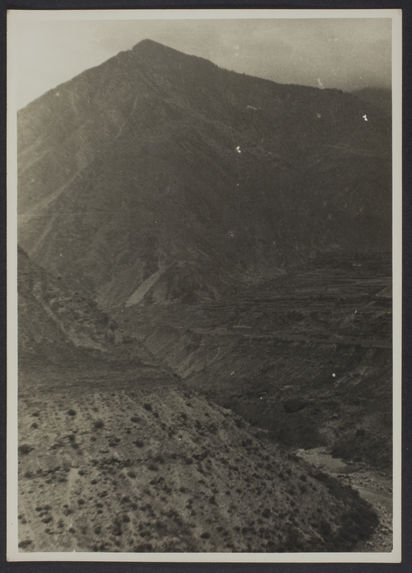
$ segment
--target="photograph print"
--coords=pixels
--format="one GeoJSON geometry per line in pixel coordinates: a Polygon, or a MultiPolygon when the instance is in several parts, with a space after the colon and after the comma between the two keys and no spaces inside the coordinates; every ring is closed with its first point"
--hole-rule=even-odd
{"type": "Polygon", "coordinates": [[[178,11],[20,11],[8,12],[8,297],[9,335],[8,358],[8,556],[9,560],[250,561],[399,561],[399,418],[399,322],[400,240],[400,189],[394,150],[399,145],[400,81],[399,10],[337,11],[178,11]]]}

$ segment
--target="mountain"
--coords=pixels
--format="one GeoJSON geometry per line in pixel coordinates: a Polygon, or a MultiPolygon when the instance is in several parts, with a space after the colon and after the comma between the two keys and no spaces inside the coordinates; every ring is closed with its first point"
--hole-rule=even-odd
{"type": "Polygon", "coordinates": [[[390,120],[355,96],[340,91],[281,84],[224,70],[206,60],[190,56],[146,39],[129,50],[53,89],[21,110],[18,115],[19,242],[34,261],[107,309],[151,302],[172,302],[180,300],[211,300],[241,284],[273,277],[293,263],[324,250],[339,252],[391,250],[391,185],[390,120]]]}
{"type": "Polygon", "coordinates": [[[372,105],[378,110],[384,113],[390,118],[392,111],[392,95],[390,89],[380,88],[364,88],[351,92],[355,95],[368,105],[372,105]]]}

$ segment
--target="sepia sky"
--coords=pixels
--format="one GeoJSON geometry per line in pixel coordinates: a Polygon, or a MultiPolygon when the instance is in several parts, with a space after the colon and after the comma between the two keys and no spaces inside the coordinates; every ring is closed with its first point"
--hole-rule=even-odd
{"type": "Polygon", "coordinates": [[[262,77],[283,83],[294,83],[322,87],[332,87],[350,91],[367,86],[391,87],[391,20],[386,18],[350,19],[325,18],[319,19],[301,19],[151,20],[114,20],[43,18],[39,14],[12,12],[8,22],[9,71],[13,79],[14,97],[18,107],[22,107],[51,88],[70,79],[82,71],[99,64],[121,51],[131,48],[142,39],[150,38],[187,53],[204,57],[225,68],[262,77]]]}

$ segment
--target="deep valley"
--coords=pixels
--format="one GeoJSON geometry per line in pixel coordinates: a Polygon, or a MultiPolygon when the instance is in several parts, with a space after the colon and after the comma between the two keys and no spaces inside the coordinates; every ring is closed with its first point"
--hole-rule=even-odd
{"type": "Polygon", "coordinates": [[[58,546],[60,551],[277,551],[391,550],[391,351],[390,266],[387,256],[316,260],[236,298],[201,305],[145,305],[116,317],[116,328],[123,334],[107,353],[76,349],[77,359],[70,367],[46,365],[26,352],[19,380],[20,505],[21,547],[27,550],[47,551],[58,546]],[[379,498],[367,494],[382,480],[386,481],[385,511],[379,498]],[[335,527],[344,514],[356,511],[356,521],[335,527]],[[327,513],[319,515],[317,490],[327,513]],[[328,506],[327,490],[333,493],[332,509],[328,506]],[[312,452],[323,451],[322,464],[312,452]],[[360,480],[369,483],[369,488],[357,487],[360,480]],[[377,523],[379,532],[367,542],[377,523]],[[331,470],[325,459],[334,460],[331,470]]]}

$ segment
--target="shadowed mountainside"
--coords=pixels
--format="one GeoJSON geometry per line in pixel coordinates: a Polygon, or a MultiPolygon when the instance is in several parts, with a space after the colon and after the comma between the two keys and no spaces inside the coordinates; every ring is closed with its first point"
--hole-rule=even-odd
{"type": "Polygon", "coordinates": [[[392,112],[392,95],[390,89],[380,88],[364,88],[351,92],[366,103],[374,106],[376,110],[378,110],[384,113],[389,117],[391,116],[392,112]]]}
{"type": "Polygon", "coordinates": [[[373,256],[324,257],[298,265],[287,274],[267,283],[215,302],[201,305],[137,306],[118,313],[115,317],[126,330],[130,329],[147,349],[171,368],[185,383],[223,406],[228,406],[251,423],[269,431],[273,439],[290,447],[308,448],[327,446],[336,455],[390,471],[392,460],[392,327],[391,304],[391,255],[377,254],[373,256]]]}
{"type": "Polygon", "coordinates": [[[106,360],[139,360],[148,355],[143,350],[139,351],[134,339],[123,332],[112,318],[100,309],[95,302],[70,289],[63,280],[52,276],[43,269],[31,261],[27,254],[19,246],[18,253],[18,275],[19,363],[28,367],[35,365],[45,366],[49,364],[88,364],[98,362],[104,356],[106,360]]]}
{"type": "Polygon", "coordinates": [[[205,60],[189,56],[148,40],[46,93],[19,112],[18,129],[20,242],[34,260],[53,273],[78,284],[106,307],[123,306],[143,284],[151,283],[143,296],[162,303],[192,297],[209,301],[242,281],[257,281],[313,252],[324,249],[340,251],[390,249],[391,216],[390,120],[356,97],[337,90],[321,90],[302,86],[284,85],[224,70],[205,60]]]}

